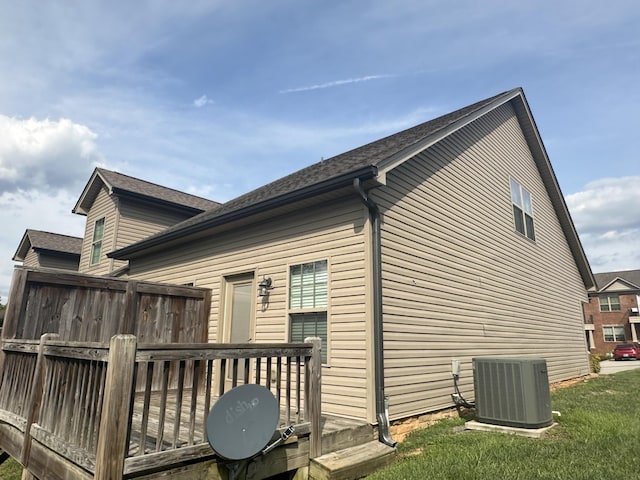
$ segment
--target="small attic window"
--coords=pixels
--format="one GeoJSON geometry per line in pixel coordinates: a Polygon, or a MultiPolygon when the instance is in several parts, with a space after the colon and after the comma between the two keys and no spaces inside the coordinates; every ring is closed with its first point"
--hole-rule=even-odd
{"type": "Polygon", "coordinates": [[[535,241],[534,225],[532,203],[532,196],[530,192],[523,187],[514,179],[510,178],[511,196],[513,207],[513,212],[515,228],[517,232],[535,241]]]}
{"type": "Polygon", "coordinates": [[[102,246],[102,241],[104,233],[104,228],[105,218],[103,217],[95,222],[93,234],[92,247],[91,256],[91,260],[90,264],[93,265],[98,264],[100,261],[102,246]]]}

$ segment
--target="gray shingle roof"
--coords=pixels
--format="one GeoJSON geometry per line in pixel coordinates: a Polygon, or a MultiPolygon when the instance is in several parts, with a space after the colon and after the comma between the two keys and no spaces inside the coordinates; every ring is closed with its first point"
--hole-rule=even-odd
{"type": "Polygon", "coordinates": [[[109,185],[113,189],[126,192],[130,192],[163,201],[204,211],[218,207],[219,203],[183,192],[162,186],[112,171],[101,168],[95,169],[109,185]]]}
{"type": "Polygon", "coordinates": [[[621,279],[636,286],[640,287],[640,270],[628,270],[624,271],[619,271],[598,273],[594,274],[596,281],[598,290],[602,289],[617,278],[621,279]]]}
{"type": "Polygon", "coordinates": [[[356,171],[368,166],[375,166],[399,152],[409,148],[422,140],[501,97],[511,93],[510,91],[495,96],[424,123],[314,164],[234,199],[226,203],[220,208],[214,211],[203,214],[198,218],[203,219],[209,216],[217,216],[229,211],[238,209],[264,200],[282,195],[347,173],[356,171]]]}
{"type": "Polygon", "coordinates": [[[29,250],[31,248],[37,251],[45,251],[64,254],[80,256],[83,239],[76,237],[37,230],[27,229],[13,259],[19,261],[23,261],[29,250]]]}
{"type": "MultiPolygon", "coordinates": [[[[165,237],[175,235],[201,227],[205,228],[211,222],[266,202],[270,202],[289,195],[352,173],[361,172],[368,168],[373,170],[382,162],[401,152],[409,149],[428,137],[459,121],[501,98],[510,96],[515,92],[522,92],[519,88],[499,94],[424,123],[314,164],[300,170],[231,200],[221,206],[202,213],[173,226],[134,245],[138,248],[149,241],[153,243],[165,237]]],[[[124,251],[130,250],[125,246],[124,251]]]]}
{"type": "Polygon", "coordinates": [[[217,202],[142,180],[119,173],[101,168],[96,168],[71,212],[83,215],[87,214],[100,190],[105,185],[116,195],[132,197],[141,200],[147,200],[166,207],[176,208],[188,212],[191,216],[221,206],[217,202]]]}
{"type": "Polygon", "coordinates": [[[63,253],[76,254],[80,255],[83,240],[82,238],[59,234],[36,230],[28,229],[27,233],[33,249],[35,249],[55,251],[63,253]]]}

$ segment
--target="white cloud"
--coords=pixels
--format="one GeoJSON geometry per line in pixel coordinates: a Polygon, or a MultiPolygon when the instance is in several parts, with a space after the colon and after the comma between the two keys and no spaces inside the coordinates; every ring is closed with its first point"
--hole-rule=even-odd
{"type": "Polygon", "coordinates": [[[615,178],[605,178],[587,184],[582,191],[567,196],[566,201],[594,272],[601,272],[640,268],[640,187],[640,175],[615,178]]]}
{"type": "Polygon", "coordinates": [[[30,228],[78,236],[83,235],[84,217],[70,213],[83,186],[88,179],[92,168],[102,161],[95,142],[97,135],[88,127],[64,118],[59,120],[21,119],[0,115],[0,226],[0,296],[6,300],[14,264],[11,260],[26,229],[30,228]]]}
{"type": "Polygon", "coordinates": [[[198,98],[193,101],[193,105],[196,107],[200,108],[208,104],[212,104],[215,102],[214,101],[208,98],[206,94],[198,98]]]}
{"type": "Polygon", "coordinates": [[[567,196],[566,200],[578,229],[601,234],[609,231],[626,230],[640,227],[640,176],[630,176],[615,178],[603,178],[587,184],[582,191],[567,196]]]}
{"type": "Polygon", "coordinates": [[[78,198],[78,194],[62,190],[50,193],[35,190],[27,191],[20,190],[13,192],[4,192],[0,194],[0,247],[0,295],[4,303],[7,299],[14,263],[11,259],[16,251],[20,241],[26,229],[30,228],[81,237],[84,232],[85,217],[72,214],[71,210],[78,198]]]}
{"type": "Polygon", "coordinates": [[[78,181],[86,180],[90,168],[100,162],[101,158],[95,144],[96,134],[87,127],[63,118],[56,121],[31,118],[24,120],[0,115],[0,191],[7,192],[36,188],[41,189],[54,189],[76,185],[78,181]]]}

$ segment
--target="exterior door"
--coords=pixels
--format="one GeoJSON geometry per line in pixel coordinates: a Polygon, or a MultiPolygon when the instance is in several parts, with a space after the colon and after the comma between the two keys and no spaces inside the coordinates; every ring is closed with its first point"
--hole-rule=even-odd
{"type": "MultiPolygon", "coordinates": [[[[224,328],[223,342],[232,343],[249,343],[255,340],[255,316],[256,290],[253,273],[225,278],[225,295],[224,328]]],[[[244,383],[245,361],[240,359],[237,366],[237,378],[238,384],[244,383]]],[[[233,362],[228,362],[226,377],[229,381],[233,379],[233,362]]]]}

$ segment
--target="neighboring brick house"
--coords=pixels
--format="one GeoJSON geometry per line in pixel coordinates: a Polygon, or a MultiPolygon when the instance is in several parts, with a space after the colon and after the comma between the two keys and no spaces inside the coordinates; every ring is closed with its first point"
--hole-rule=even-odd
{"type": "Polygon", "coordinates": [[[584,304],[586,341],[591,353],[605,354],[612,351],[616,345],[624,343],[637,343],[640,336],[640,317],[639,313],[640,301],[640,270],[629,270],[594,274],[598,288],[589,292],[589,303],[584,304]]]}
{"type": "Polygon", "coordinates": [[[81,238],[31,229],[27,229],[22,238],[17,250],[12,259],[13,261],[20,262],[27,267],[32,267],[51,268],[76,271],[78,270],[83,239],[81,238]]]}

